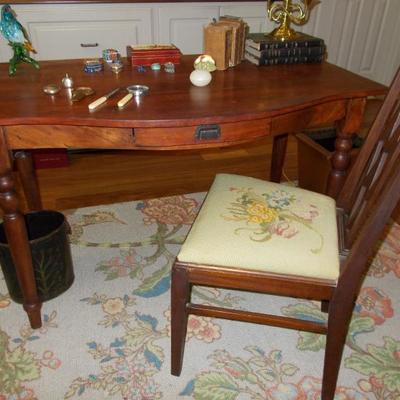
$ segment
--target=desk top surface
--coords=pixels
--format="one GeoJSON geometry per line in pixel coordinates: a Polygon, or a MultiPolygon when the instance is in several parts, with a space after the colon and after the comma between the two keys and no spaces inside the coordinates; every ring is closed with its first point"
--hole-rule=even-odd
{"type": "Polygon", "coordinates": [[[380,95],[386,92],[386,87],[328,63],[301,65],[284,65],[264,67],[258,67],[246,62],[225,71],[216,71],[212,73],[212,81],[207,87],[196,87],[191,84],[189,77],[195,56],[183,56],[173,75],[163,70],[140,72],[126,64],[122,72],[116,75],[106,66],[103,72],[90,74],[83,72],[83,60],[70,60],[41,62],[41,69],[37,70],[26,64],[20,65],[15,76],[8,77],[8,64],[0,64],[0,125],[41,124],[45,125],[56,124],[119,127],[153,127],[186,126],[207,123],[231,122],[264,118],[301,109],[308,106],[335,100],[380,95]],[[88,109],[89,103],[118,87],[124,88],[133,84],[142,84],[150,87],[150,93],[141,99],[139,105],[132,101],[122,110],[115,105],[127,92],[123,90],[91,113],[88,109]],[[65,88],[53,96],[46,95],[42,89],[45,84],[60,83],[67,72],[74,79],[75,87],[88,86],[96,90],[94,94],[78,102],[72,103],[65,88]]]}

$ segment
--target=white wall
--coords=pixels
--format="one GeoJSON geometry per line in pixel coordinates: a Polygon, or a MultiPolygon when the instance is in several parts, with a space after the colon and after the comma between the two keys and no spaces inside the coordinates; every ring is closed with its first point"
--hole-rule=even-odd
{"type": "MultiPolygon", "coordinates": [[[[211,3],[163,3],[101,4],[17,5],[13,6],[21,23],[25,26],[38,53],[37,60],[94,57],[101,57],[101,50],[110,47],[116,48],[125,55],[125,45],[143,43],[175,43],[185,54],[201,53],[203,49],[202,30],[211,20],[225,14],[241,16],[247,21],[252,32],[273,30],[274,24],[266,20],[266,2],[213,2],[211,3]]],[[[321,37],[326,41],[328,50],[328,61],[377,81],[389,84],[400,63],[400,0],[321,0],[320,4],[315,8],[307,25],[298,29],[316,36],[321,37]]],[[[0,41],[0,61],[7,61],[10,57],[10,51],[5,40],[0,41]]]]}

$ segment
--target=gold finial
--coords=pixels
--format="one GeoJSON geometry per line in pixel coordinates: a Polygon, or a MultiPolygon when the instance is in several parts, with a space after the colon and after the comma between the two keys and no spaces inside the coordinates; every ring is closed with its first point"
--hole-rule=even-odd
{"type": "Polygon", "coordinates": [[[268,17],[273,21],[280,24],[278,28],[275,29],[270,33],[266,35],[271,36],[275,39],[283,41],[297,38],[301,34],[290,27],[290,23],[292,22],[298,25],[303,25],[308,21],[311,9],[321,1],[317,0],[297,0],[302,3],[293,3],[294,0],[267,0],[267,9],[268,17]]]}

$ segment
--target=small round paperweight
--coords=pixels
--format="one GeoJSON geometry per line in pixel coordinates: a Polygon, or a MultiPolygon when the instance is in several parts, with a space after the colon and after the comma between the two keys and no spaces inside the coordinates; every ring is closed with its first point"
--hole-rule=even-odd
{"type": "Polygon", "coordinates": [[[43,88],[44,93],[51,95],[58,93],[60,90],[60,86],[59,86],[56,84],[47,84],[49,85],[45,85],[43,88]]]}

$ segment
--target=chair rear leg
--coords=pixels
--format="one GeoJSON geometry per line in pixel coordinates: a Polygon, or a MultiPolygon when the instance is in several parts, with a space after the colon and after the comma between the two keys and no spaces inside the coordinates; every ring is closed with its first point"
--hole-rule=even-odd
{"type": "Polygon", "coordinates": [[[321,400],[332,400],[334,399],[341,362],[349,325],[352,315],[354,303],[347,301],[345,302],[349,304],[331,304],[329,312],[328,325],[324,363],[321,400]]]}
{"type": "Polygon", "coordinates": [[[171,294],[171,374],[177,376],[181,373],[186,336],[188,319],[188,313],[185,305],[190,301],[191,286],[188,281],[187,273],[184,267],[180,267],[175,264],[172,269],[171,294]]]}

